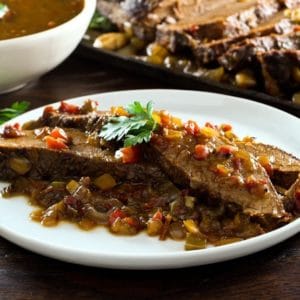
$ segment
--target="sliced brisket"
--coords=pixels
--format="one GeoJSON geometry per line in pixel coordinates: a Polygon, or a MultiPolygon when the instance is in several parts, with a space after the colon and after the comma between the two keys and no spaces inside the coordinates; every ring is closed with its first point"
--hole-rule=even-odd
{"type": "Polygon", "coordinates": [[[72,177],[89,176],[98,176],[105,173],[109,173],[119,179],[140,180],[145,180],[149,178],[159,178],[164,177],[159,168],[150,163],[123,164],[121,160],[115,157],[115,150],[113,147],[90,144],[87,136],[81,131],[74,129],[65,129],[66,132],[71,142],[69,149],[63,150],[57,150],[49,149],[43,139],[37,137],[34,131],[23,131],[24,136],[16,138],[0,138],[0,178],[3,180],[10,180],[20,176],[16,167],[10,167],[17,164],[24,159],[28,169],[25,173],[28,177],[36,179],[59,179],[72,177]]]}
{"type": "MultiPolygon", "coordinates": [[[[276,34],[285,34],[289,33],[293,30],[294,26],[289,19],[284,17],[284,13],[282,10],[266,22],[263,23],[256,28],[252,30],[247,34],[231,38],[220,39],[212,41],[213,42],[203,43],[198,41],[194,41],[193,47],[193,53],[197,63],[201,65],[209,64],[217,61],[218,57],[224,55],[227,50],[233,45],[241,42],[246,39],[255,37],[264,36],[275,33],[276,34]]],[[[192,43],[190,40],[190,46],[192,43]]]]}
{"type": "MultiPolygon", "coordinates": [[[[273,171],[271,178],[274,183],[286,189],[290,187],[296,179],[300,170],[300,161],[299,159],[276,147],[260,143],[251,143],[238,143],[237,145],[240,149],[245,150],[257,157],[262,156],[268,156],[271,158],[273,171]]],[[[42,123],[42,126],[76,128],[90,133],[99,132],[106,121],[109,113],[104,111],[93,114],[70,115],[59,113],[55,111],[44,116],[37,122],[38,126],[32,126],[31,129],[39,128],[42,123]]]]}
{"type": "Polygon", "coordinates": [[[291,185],[295,182],[298,177],[300,173],[300,160],[292,155],[278,148],[273,146],[260,143],[252,143],[248,142],[246,143],[239,143],[237,144],[240,149],[243,149],[253,154],[258,160],[263,157],[268,157],[271,165],[270,172],[270,176],[272,180],[272,183],[285,189],[289,189],[291,185]]]}
{"type": "Polygon", "coordinates": [[[179,48],[182,38],[187,35],[194,39],[204,42],[225,38],[231,38],[247,34],[254,28],[275,14],[280,11],[281,7],[277,0],[259,1],[253,0],[243,1],[236,1],[229,1],[215,9],[205,12],[204,14],[194,18],[188,18],[181,20],[175,24],[163,24],[157,27],[157,41],[161,44],[172,50],[179,48]]]}
{"type": "MultiPolygon", "coordinates": [[[[268,215],[277,218],[283,217],[285,213],[281,200],[264,169],[255,159],[250,153],[248,158],[252,165],[250,169],[244,168],[240,169],[238,173],[242,176],[243,180],[248,181],[252,176],[260,182],[265,182],[263,195],[251,192],[245,185],[235,182],[235,175],[223,176],[218,173],[218,167],[228,169],[234,174],[235,164],[234,159],[229,156],[220,157],[216,152],[212,151],[206,159],[199,160],[194,157],[194,151],[196,144],[204,144],[200,139],[185,135],[180,141],[169,140],[161,135],[157,135],[152,141],[149,150],[150,157],[160,165],[163,171],[170,177],[172,181],[180,185],[188,186],[193,190],[199,194],[206,193],[212,198],[227,203],[234,203],[242,207],[244,213],[254,216],[264,216],[268,215]]],[[[228,141],[220,137],[214,137],[212,143],[217,147],[224,145],[228,145],[228,141]]]]}
{"type": "MultiPolygon", "coordinates": [[[[257,53],[257,57],[261,65],[262,71],[264,78],[265,88],[268,93],[275,96],[290,95],[294,92],[299,91],[300,80],[298,75],[300,70],[300,44],[295,44],[295,46],[290,48],[293,50],[274,50],[266,52],[257,53]]],[[[300,34],[297,38],[297,42],[299,43],[300,39],[300,34]]]]}
{"type": "Polygon", "coordinates": [[[273,34],[268,36],[259,37],[246,40],[240,44],[231,46],[228,51],[222,56],[218,60],[221,65],[226,69],[230,71],[240,69],[253,63],[256,59],[258,53],[263,53],[267,52],[271,50],[292,49],[299,49],[300,45],[300,35],[296,32],[297,33],[293,33],[285,35],[277,35],[273,34]]]}

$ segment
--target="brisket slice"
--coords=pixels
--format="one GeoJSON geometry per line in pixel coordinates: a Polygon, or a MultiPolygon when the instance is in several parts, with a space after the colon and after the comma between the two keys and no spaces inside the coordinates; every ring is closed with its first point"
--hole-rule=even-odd
{"type": "Polygon", "coordinates": [[[297,33],[293,33],[285,35],[278,35],[274,34],[267,36],[259,37],[246,40],[240,44],[231,46],[228,51],[222,56],[218,60],[221,65],[226,69],[230,71],[240,69],[245,67],[251,64],[256,61],[257,55],[258,53],[262,54],[271,50],[295,49],[299,49],[300,45],[300,35],[296,32],[297,33]]]}
{"type": "Polygon", "coordinates": [[[132,28],[136,36],[146,41],[151,41],[155,39],[156,26],[162,22],[164,22],[166,18],[170,18],[173,14],[172,7],[177,4],[177,0],[164,0],[160,1],[156,0],[146,0],[142,1],[136,0],[112,1],[102,0],[98,0],[98,9],[102,15],[106,16],[112,23],[116,24],[119,28],[123,28],[125,22],[129,22],[132,26],[132,28]]]}
{"type": "MultiPolygon", "coordinates": [[[[226,203],[234,203],[240,206],[245,214],[252,216],[262,217],[269,216],[276,218],[281,218],[285,216],[285,213],[282,202],[264,169],[261,165],[257,163],[254,157],[250,154],[250,159],[253,163],[253,167],[251,171],[246,168],[240,170],[242,177],[247,178],[251,175],[260,180],[266,183],[265,187],[268,191],[263,196],[249,191],[243,184],[236,184],[232,182],[232,176],[221,176],[215,173],[215,168],[217,163],[225,165],[228,168],[233,169],[233,159],[229,158],[220,158],[216,153],[211,152],[208,158],[201,160],[196,160],[193,156],[195,145],[202,142],[198,139],[189,135],[185,135],[180,141],[169,140],[161,135],[156,135],[152,140],[150,145],[146,150],[151,159],[156,162],[171,179],[176,184],[190,187],[194,192],[201,195],[206,193],[211,198],[226,203]]],[[[213,143],[217,146],[228,144],[228,141],[220,137],[214,139],[213,143]]]]}
{"type": "MultiPolygon", "coordinates": [[[[261,52],[257,54],[258,61],[260,62],[263,76],[264,78],[265,88],[268,93],[274,96],[291,95],[295,92],[299,91],[299,78],[295,77],[295,72],[299,72],[300,64],[300,51],[299,44],[298,44],[290,50],[274,50],[267,52],[261,52]]],[[[298,42],[300,39],[298,35],[298,42]]]]}
{"type": "Polygon", "coordinates": [[[30,165],[30,169],[26,174],[27,177],[37,179],[60,179],[72,177],[91,176],[98,176],[105,173],[109,173],[119,179],[138,180],[146,180],[150,178],[160,178],[165,177],[161,172],[158,167],[150,163],[146,163],[125,164],[119,159],[115,158],[115,149],[110,147],[88,144],[88,137],[81,131],[74,129],[64,129],[72,142],[68,149],[64,150],[55,150],[47,148],[46,144],[41,138],[37,138],[34,131],[23,131],[26,136],[15,138],[0,138],[0,178],[3,180],[10,180],[20,176],[10,166],[12,158],[25,158],[30,165]]]}
{"type": "MultiPolygon", "coordinates": [[[[272,146],[261,143],[238,143],[237,146],[242,149],[247,151],[257,157],[265,155],[272,157],[273,163],[272,162],[273,174],[271,174],[271,179],[273,183],[287,189],[293,184],[300,172],[300,160],[292,155],[282,150],[272,146]]],[[[38,126],[33,126],[29,129],[34,129],[43,126],[55,127],[56,126],[60,127],[75,128],[91,133],[100,131],[109,113],[107,112],[97,112],[97,114],[91,114],[71,115],[53,112],[41,118],[37,122],[38,126]]]]}
{"type": "Polygon", "coordinates": [[[245,143],[241,142],[237,144],[239,148],[251,153],[258,159],[263,156],[267,156],[271,162],[273,171],[270,175],[273,183],[274,184],[285,189],[289,189],[291,186],[297,179],[300,173],[300,160],[292,155],[278,148],[273,146],[260,143],[253,143],[247,142],[245,143]]]}
{"type": "Polygon", "coordinates": [[[206,42],[224,38],[231,38],[247,34],[254,28],[281,10],[281,5],[275,0],[260,1],[252,0],[246,1],[236,1],[232,3],[229,1],[225,4],[196,18],[188,18],[171,25],[163,24],[157,27],[157,42],[170,49],[176,49],[178,44],[181,42],[182,36],[188,35],[194,39],[206,42]]]}
{"type": "MultiPolygon", "coordinates": [[[[222,56],[231,46],[237,43],[241,43],[244,39],[251,38],[261,36],[265,36],[271,34],[285,34],[289,33],[293,30],[294,26],[289,19],[284,17],[284,13],[282,10],[273,17],[266,22],[261,24],[256,28],[250,31],[248,34],[235,37],[215,40],[211,42],[205,43],[194,41],[193,46],[191,40],[189,42],[192,46],[194,56],[197,63],[201,65],[209,64],[217,61],[218,57],[222,56]]],[[[187,45],[188,43],[183,44],[187,45]]]]}
{"type": "Polygon", "coordinates": [[[238,0],[173,0],[151,1],[151,5],[148,1],[134,1],[128,0],[121,6],[126,9],[127,13],[132,16],[131,21],[134,33],[140,38],[144,40],[154,40],[156,36],[156,30],[158,25],[163,24],[174,24],[183,20],[190,20],[215,10],[229,3],[235,4],[238,0]],[[134,3],[132,5],[126,5],[126,2],[134,3]]]}

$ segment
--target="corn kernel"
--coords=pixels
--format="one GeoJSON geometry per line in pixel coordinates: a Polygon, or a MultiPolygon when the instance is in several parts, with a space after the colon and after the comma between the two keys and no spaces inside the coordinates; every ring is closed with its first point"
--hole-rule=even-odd
{"type": "Polygon", "coordinates": [[[155,121],[156,123],[161,124],[161,118],[159,114],[160,113],[154,112],[153,111],[152,117],[155,121]]]}
{"type": "Polygon", "coordinates": [[[204,126],[206,127],[202,127],[200,130],[200,133],[206,138],[210,138],[215,137],[219,135],[219,132],[216,130],[212,128],[208,127],[204,126]]]}
{"type": "Polygon", "coordinates": [[[94,180],[94,184],[100,189],[106,191],[104,190],[108,190],[112,188],[117,184],[114,178],[109,174],[103,174],[103,175],[99,177],[94,180]]]}
{"type": "Polygon", "coordinates": [[[112,108],[111,106],[111,113],[112,115],[121,116],[129,116],[128,112],[123,108],[125,107],[119,106],[115,107],[114,105],[112,108]]]}
{"type": "Polygon", "coordinates": [[[10,158],[8,163],[10,168],[14,171],[19,175],[24,175],[28,172],[30,171],[31,167],[31,163],[26,158],[22,158],[14,157],[12,158],[10,158]]]}
{"type": "Polygon", "coordinates": [[[175,130],[164,128],[163,132],[164,136],[168,139],[173,140],[181,139],[183,136],[183,135],[182,131],[175,130]]]}
{"type": "Polygon", "coordinates": [[[243,88],[250,88],[256,86],[257,83],[255,78],[253,74],[249,71],[247,70],[245,70],[240,72],[235,75],[235,81],[237,86],[243,88]]]}

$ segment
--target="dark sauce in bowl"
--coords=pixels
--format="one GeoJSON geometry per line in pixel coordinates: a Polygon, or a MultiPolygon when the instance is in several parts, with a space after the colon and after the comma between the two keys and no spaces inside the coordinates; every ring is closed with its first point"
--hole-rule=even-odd
{"type": "Polygon", "coordinates": [[[0,0],[0,40],[9,39],[32,34],[53,28],[62,24],[73,18],[81,12],[84,6],[84,0],[25,0],[0,0]]]}

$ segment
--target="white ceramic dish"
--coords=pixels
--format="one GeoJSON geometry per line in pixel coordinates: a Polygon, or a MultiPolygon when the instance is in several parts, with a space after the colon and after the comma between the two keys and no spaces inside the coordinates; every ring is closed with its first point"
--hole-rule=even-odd
{"type": "Polygon", "coordinates": [[[77,16],[65,23],[55,28],[34,34],[16,38],[0,41],[0,93],[8,92],[22,87],[30,81],[36,79],[54,68],[70,55],[78,45],[87,29],[89,23],[95,10],[96,4],[96,0],[85,0],[84,8],[77,16]]]}
{"type": "MultiPolygon", "coordinates": [[[[300,232],[300,219],[269,233],[237,243],[208,249],[187,252],[183,250],[183,243],[169,240],[163,242],[142,234],[132,237],[119,237],[111,234],[103,228],[97,228],[90,232],[84,232],[78,229],[75,225],[64,223],[54,228],[46,228],[37,223],[30,221],[29,214],[33,209],[22,196],[11,199],[0,199],[0,235],[16,244],[33,251],[50,257],[69,262],[92,266],[125,269],[157,269],[193,266],[219,262],[247,255],[272,246],[300,232]]],[[[102,109],[108,108],[112,105],[124,105],[135,100],[145,102],[153,100],[157,109],[167,109],[172,113],[186,120],[192,118],[202,123],[209,121],[216,123],[231,123],[239,135],[255,135],[259,140],[276,145],[300,158],[300,137],[298,133],[300,126],[299,119],[276,109],[257,103],[242,99],[221,95],[200,92],[168,90],[136,90],[87,96],[72,100],[73,103],[81,104],[87,98],[98,100],[102,109]]],[[[41,115],[42,107],[23,115],[13,121],[23,122],[36,118],[41,115]]],[[[1,183],[1,188],[6,184],[1,183]]]]}

